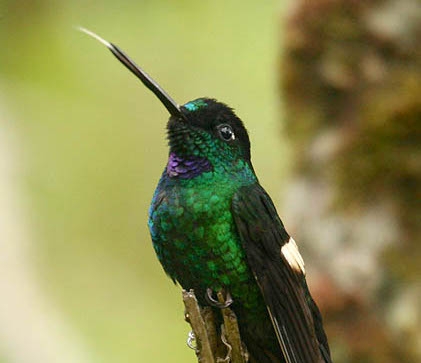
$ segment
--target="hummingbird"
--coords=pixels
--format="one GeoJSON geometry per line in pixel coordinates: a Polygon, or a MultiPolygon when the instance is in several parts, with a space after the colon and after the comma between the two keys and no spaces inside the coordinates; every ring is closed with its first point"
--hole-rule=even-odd
{"type": "Polygon", "coordinates": [[[237,316],[241,338],[249,352],[249,363],[331,363],[329,346],[323,327],[321,314],[309,291],[306,281],[304,263],[295,241],[287,232],[269,195],[259,183],[251,161],[250,142],[247,130],[232,108],[212,98],[203,97],[179,105],[142,69],[138,66],[118,47],[86,29],[79,29],[99,40],[150,90],[155,94],[170,114],[167,125],[169,156],[151,202],[148,224],[155,252],[167,275],[186,290],[193,289],[201,306],[210,306],[216,309],[230,306],[237,316]],[[214,295],[218,291],[226,291],[226,304],[218,302],[214,295]]]}

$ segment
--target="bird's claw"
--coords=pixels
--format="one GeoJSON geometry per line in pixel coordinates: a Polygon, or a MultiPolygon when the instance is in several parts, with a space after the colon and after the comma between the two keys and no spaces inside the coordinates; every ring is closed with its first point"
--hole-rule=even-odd
{"type": "Polygon", "coordinates": [[[193,331],[190,331],[188,335],[187,342],[186,342],[188,347],[193,350],[197,353],[197,346],[193,343],[197,340],[196,339],[195,335],[193,331]]]}
{"type": "Polygon", "coordinates": [[[228,308],[233,302],[233,300],[229,291],[226,292],[225,297],[224,299],[218,300],[213,297],[213,291],[211,288],[207,288],[206,293],[206,299],[209,304],[214,307],[220,308],[221,309],[228,308]]]}
{"type": "Polygon", "coordinates": [[[222,330],[221,339],[222,343],[226,346],[227,350],[227,353],[225,358],[222,358],[218,357],[217,359],[217,363],[230,363],[231,361],[231,357],[232,347],[228,342],[225,335],[224,326],[221,326],[221,332],[222,330]]]}

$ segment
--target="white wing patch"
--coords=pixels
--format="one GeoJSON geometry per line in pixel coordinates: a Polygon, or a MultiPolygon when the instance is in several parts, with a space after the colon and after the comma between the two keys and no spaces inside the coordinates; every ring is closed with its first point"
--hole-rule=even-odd
{"type": "Polygon", "coordinates": [[[292,269],[305,275],[305,268],[304,261],[302,257],[299,252],[298,247],[295,241],[291,236],[289,240],[281,249],[281,252],[289,264],[292,269]]]}

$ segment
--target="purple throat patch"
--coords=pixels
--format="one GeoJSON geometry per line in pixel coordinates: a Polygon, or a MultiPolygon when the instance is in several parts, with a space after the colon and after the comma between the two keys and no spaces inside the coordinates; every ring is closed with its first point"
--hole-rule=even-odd
{"type": "Polygon", "coordinates": [[[195,177],[205,172],[211,171],[212,167],[210,163],[206,158],[194,156],[184,157],[179,157],[174,153],[170,153],[167,166],[167,175],[172,178],[190,179],[195,177]]]}

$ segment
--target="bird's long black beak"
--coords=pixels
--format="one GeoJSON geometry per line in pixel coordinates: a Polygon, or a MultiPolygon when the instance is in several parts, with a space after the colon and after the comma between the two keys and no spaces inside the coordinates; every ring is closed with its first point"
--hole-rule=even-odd
{"type": "Polygon", "coordinates": [[[117,46],[105,40],[96,34],[89,30],[82,27],[76,28],[94,38],[106,46],[120,62],[126,66],[133,74],[141,80],[144,85],[156,95],[166,108],[172,116],[179,118],[185,119],[185,115],[181,112],[180,107],[147,73],[138,66],[117,46]]]}

